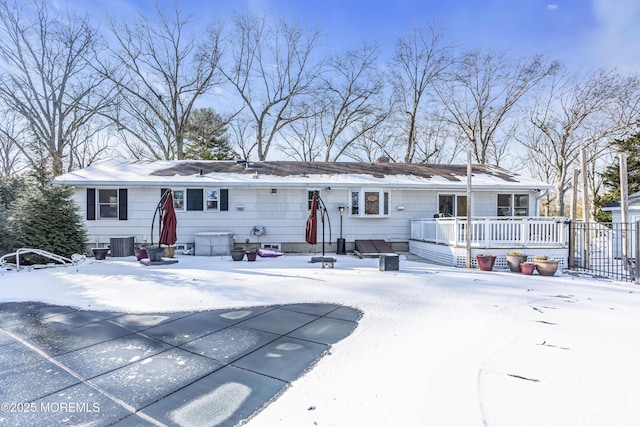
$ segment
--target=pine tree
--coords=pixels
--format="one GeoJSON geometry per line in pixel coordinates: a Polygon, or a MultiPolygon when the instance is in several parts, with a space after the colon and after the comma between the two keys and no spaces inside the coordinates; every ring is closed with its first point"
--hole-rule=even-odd
{"type": "MultiPolygon", "coordinates": [[[[632,194],[640,191],[640,132],[624,140],[617,140],[613,143],[618,149],[619,152],[627,154],[628,193],[632,194]]],[[[618,201],[621,199],[620,182],[620,171],[619,158],[614,163],[606,168],[603,174],[603,184],[610,190],[606,194],[596,197],[595,203],[597,210],[597,220],[603,222],[611,222],[611,212],[602,212],[601,208],[618,201]]]]}
{"type": "Polygon", "coordinates": [[[12,237],[12,251],[21,247],[41,249],[62,256],[69,257],[75,253],[84,254],[86,250],[87,232],[83,225],[82,220],[72,199],[73,190],[69,187],[48,185],[43,187],[37,186],[31,186],[20,195],[11,208],[8,223],[12,237]]]}
{"type": "Polygon", "coordinates": [[[0,256],[9,252],[13,242],[12,233],[9,224],[9,220],[10,208],[18,196],[24,189],[26,185],[24,179],[25,178],[14,176],[5,176],[0,178],[0,256]]]}
{"type": "Polygon", "coordinates": [[[185,131],[185,158],[197,160],[231,160],[237,157],[229,144],[225,124],[221,116],[217,114],[210,108],[201,108],[193,111],[190,116],[185,131]]]}

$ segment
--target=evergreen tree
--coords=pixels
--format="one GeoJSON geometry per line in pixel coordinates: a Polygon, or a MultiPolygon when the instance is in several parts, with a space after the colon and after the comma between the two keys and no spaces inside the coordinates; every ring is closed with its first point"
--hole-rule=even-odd
{"type": "Polygon", "coordinates": [[[26,185],[25,181],[23,178],[15,176],[5,176],[0,178],[0,203],[5,209],[9,209],[12,204],[18,196],[24,189],[26,185]]]}
{"type": "Polygon", "coordinates": [[[26,186],[24,179],[14,176],[4,176],[0,178],[0,256],[11,251],[9,249],[12,245],[12,234],[9,225],[9,218],[10,208],[18,196],[24,189],[26,186]]]}
{"type": "Polygon", "coordinates": [[[8,223],[8,211],[4,205],[0,203],[0,256],[1,256],[9,252],[8,248],[9,248],[11,240],[10,237],[8,223]]]}
{"type": "Polygon", "coordinates": [[[189,117],[188,122],[185,128],[185,158],[197,160],[231,160],[237,157],[229,144],[226,132],[226,125],[221,116],[217,114],[210,108],[201,108],[193,111],[189,117]]]}
{"type": "MultiPolygon", "coordinates": [[[[640,132],[624,140],[617,140],[613,143],[618,149],[619,152],[627,154],[628,193],[632,194],[640,191],[640,132]]],[[[610,190],[606,194],[596,197],[595,204],[597,209],[596,220],[603,222],[611,222],[611,212],[602,212],[601,208],[618,201],[621,199],[620,182],[620,171],[619,158],[613,164],[607,167],[603,174],[603,183],[610,190]]]]}
{"type": "Polygon", "coordinates": [[[73,190],[69,187],[48,185],[43,187],[37,186],[31,186],[21,193],[11,208],[8,223],[12,235],[11,251],[22,247],[40,249],[63,256],[68,257],[75,253],[84,254],[86,250],[87,233],[83,225],[82,220],[72,199],[73,190]]]}

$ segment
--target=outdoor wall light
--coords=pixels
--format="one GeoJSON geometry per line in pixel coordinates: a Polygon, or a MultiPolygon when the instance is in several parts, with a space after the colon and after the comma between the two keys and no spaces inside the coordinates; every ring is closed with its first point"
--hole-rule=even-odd
{"type": "Polygon", "coordinates": [[[397,210],[402,211],[406,208],[405,207],[404,205],[398,205],[396,208],[397,210]]]}
{"type": "Polygon", "coordinates": [[[236,206],[236,209],[239,211],[243,211],[244,209],[244,205],[240,205],[240,204],[236,206]]]}

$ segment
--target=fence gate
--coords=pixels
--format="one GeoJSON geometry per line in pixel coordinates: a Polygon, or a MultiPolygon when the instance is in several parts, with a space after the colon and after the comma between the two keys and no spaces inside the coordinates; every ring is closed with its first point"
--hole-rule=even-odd
{"type": "Polygon", "coordinates": [[[571,222],[570,230],[569,266],[571,270],[588,274],[598,277],[627,281],[634,281],[640,284],[640,264],[636,263],[636,256],[640,241],[640,230],[639,223],[603,223],[595,222],[586,224],[582,222],[571,222]]]}

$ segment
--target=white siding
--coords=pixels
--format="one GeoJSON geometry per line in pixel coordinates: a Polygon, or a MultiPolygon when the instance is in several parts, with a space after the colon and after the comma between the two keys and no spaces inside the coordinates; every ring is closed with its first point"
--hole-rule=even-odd
{"type": "MultiPolygon", "coordinates": [[[[229,188],[228,211],[176,211],[178,243],[193,243],[195,234],[200,232],[217,231],[233,232],[236,243],[243,244],[248,238],[251,243],[281,243],[304,244],[306,222],[309,212],[307,208],[308,192],[316,188],[294,189],[278,188],[274,195],[271,188],[229,188]],[[263,237],[250,234],[254,226],[264,226],[267,232],[263,237]],[[237,205],[242,205],[244,210],[238,210],[237,205]]],[[[347,208],[343,214],[343,236],[348,243],[360,239],[382,239],[392,242],[408,242],[410,237],[410,220],[416,218],[430,218],[438,212],[437,201],[440,190],[394,189],[384,189],[390,193],[389,217],[367,218],[351,216],[347,208]]],[[[111,237],[134,236],[136,243],[151,242],[151,225],[155,210],[160,198],[160,187],[136,187],[128,189],[128,220],[98,220],[86,221],[90,246],[108,244],[111,237]]],[[[328,218],[325,222],[325,240],[329,243],[329,222],[331,227],[331,242],[335,243],[340,234],[340,221],[339,206],[350,206],[350,188],[321,189],[320,193],[328,212],[328,218]]],[[[496,216],[496,192],[479,192],[472,195],[472,215],[477,216],[496,216]]],[[[86,188],[77,188],[75,198],[82,216],[86,219],[86,188]]],[[[322,242],[322,223],[318,216],[318,241],[322,242]]],[[[153,240],[157,244],[159,231],[156,219],[153,240]]],[[[529,202],[535,204],[535,195],[531,193],[529,202]]],[[[464,192],[452,192],[448,194],[466,195],[464,192]]],[[[531,207],[529,215],[535,215],[535,208],[531,207]]]]}

